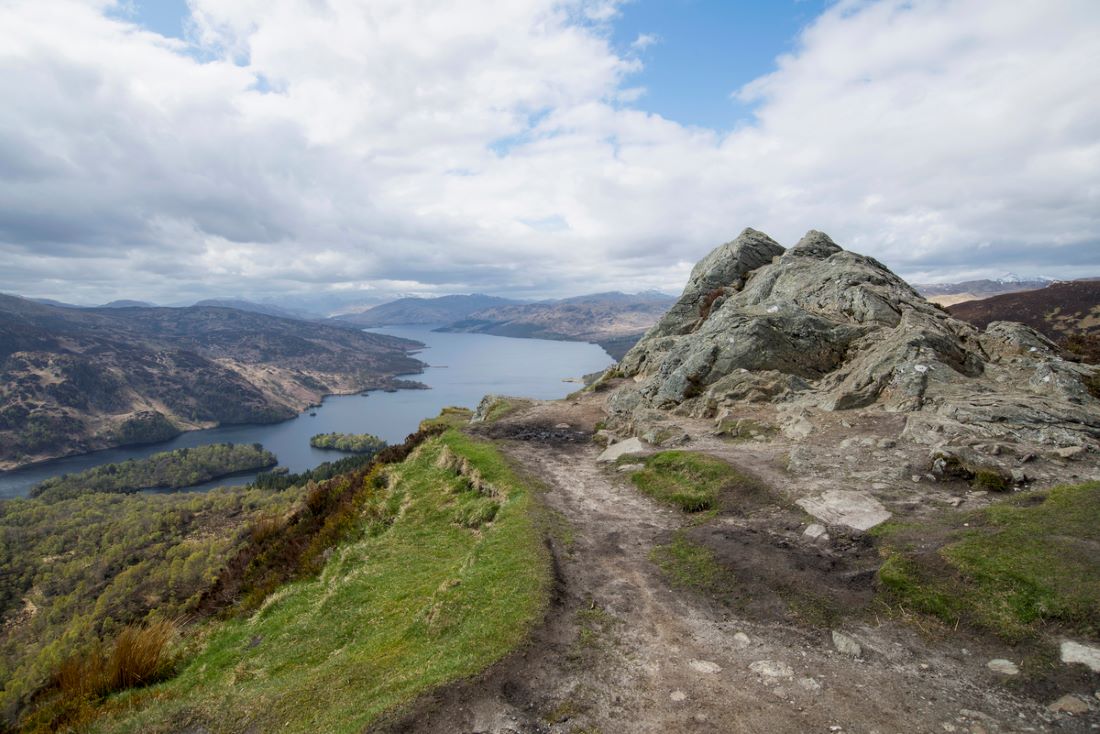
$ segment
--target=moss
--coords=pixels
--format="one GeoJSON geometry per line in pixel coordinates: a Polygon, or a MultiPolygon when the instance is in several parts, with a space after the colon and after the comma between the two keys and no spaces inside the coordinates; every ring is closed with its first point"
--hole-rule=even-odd
{"type": "Polygon", "coordinates": [[[979,469],[974,475],[971,485],[976,489],[989,491],[1002,492],[1008,491],[1011,487],[1011,481],[999,472],[990,470],[979,469]]]}
{"type": "Polygon", "coordinates": [[[1044,629],[1052,626],[1088,637],[1100,636],[1100,566],[1095,561],[1095,548],[1100,541],[1100,482],[1018,494],[975,513],[950,512],[920,527],[892,523],[878,529],[886,559],[878,578],[887,597],[951,625],[965,623],[1014,642],[1035,637],[1044,629]]]}
{"type": "Polygon", "coordinates": [[[472,410],[462,407],[451,406],[443,408],[438,416],[421,421],[418,430],[428,430],[440,426],[451,428],[460,428],[468,424],[474,414],[472,410]]]}

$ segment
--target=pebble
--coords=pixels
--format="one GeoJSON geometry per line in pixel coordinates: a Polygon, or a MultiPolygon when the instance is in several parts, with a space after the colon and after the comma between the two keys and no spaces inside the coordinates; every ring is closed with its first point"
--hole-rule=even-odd
{"type": "Polygon", "coordinates": [[[996,673],[1012,676],[1019,673],[1018,665],[1006,659],[992,659],[986,665],[987,668],[996,673]]]}
{"type": "Polygon", "coordinates": [[[811,523],[803,532],[804,536],[812,540],[816,540],[827,533],[824,525],[817,523],[811,523]]]}
{"type": "Polygon", "coordinates": [[[800,687],[809,692],[818,692],[821,688],[820,683],[811,677],[806,677],[804,678],[800,678],[797,682],[800,687]]]}
{"type": "Polygon", "coordinates": [[[862,647],[856,639],[840,631],[832,630],[832,642],[837,651],[842,654],[859,658],[862,654],[862,647]]]}
{"type": "Polygon", "coordinates": [[[1048,710],[1057,713],[1066,713],[1072,715],[1088,713],[1089,709],[1088,704],[1083,700],[1071,694],[1067,694],[1048,705],[1048,710]]]}
{"type": "Polygon", "coordinates": [[[733,635],[733,640],[738,647],[744,647],[749,645],[751,641],[748,635],[743,632],[738,632],[733,635]]]}
{"type": "Polygon", "coordinates": [[[789,678],[793,676],[793,670],[788,664],[778,661],[761,660],[753,663],[749,666],[751,671],[765,678],[789,678]]]}
{"type": "Polygon", "coordinates": [[[717,664],[711,661],[701,660],[692,660],[688,663],[690,667],[697,672],[709,674],[715,674],[721,672],[722,668],[717,664]]]}
{"type": "Polygon", "coordinates": [[[686,699],[686,695],[683,691],[679,690],[671,691],[670,698],[673,702],[681,702],[686,699]]]}

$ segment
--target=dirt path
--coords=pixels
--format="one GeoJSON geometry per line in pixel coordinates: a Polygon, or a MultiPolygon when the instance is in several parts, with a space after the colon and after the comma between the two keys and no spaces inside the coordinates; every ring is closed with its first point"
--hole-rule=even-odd
{"type": "Polygon", "coordinates": [[[1090,722],[1079,719],[1057,721],[1036,704],[1013,695],[985,666],[989,657],[963,648],[937,649],[904,626],[888,623],[845,627],[863,645],[862,657],[854,658],[836,651],[829,630],[740,620],[729,609],[691,593],[673,590],[649,557],[652,549],[688,520],[639,494],[620,474],[596,464],[594,446],[513,442],[505,446],[517,463],[548,486],[546,501],[560,520],[553,543],[560,579],[559,592],[546,622],[529,646],[482,677],[438,694],[392,730],[442,733],[615,732],[945,732],[1090,731],[1090,722]]]}

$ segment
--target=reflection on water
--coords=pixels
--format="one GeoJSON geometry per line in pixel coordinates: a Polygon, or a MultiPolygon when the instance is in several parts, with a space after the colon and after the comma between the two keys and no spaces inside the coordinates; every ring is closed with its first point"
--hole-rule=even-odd
{"type": "MultiPolygon", "coordinates": [[[[416,356],[431,366],[421,375],[409,376],[430,386],[431,390],[413,390],[327,398],[323,405],[286,422],[270,425],[229,426],[187,433],[161,444],[113,449],[47,462],[13,472],[0,473],[0,497],[24,496],[35,483],[52,476],[80,471],[94,466],[148,456],[159,451],[224,442],[264,444],[292,472],[300,472],[326,461],[341,458],[347,454],[310,448],[310,436],[326,432],[373,433],[394,444],[415,430],[420,420],[437,414],[442,407],[453,405],[474,408],[484,394],[495,393],[543,399],[561,398],[579,387],[563,380],[606,368],[613,361],[599,346],[585,343],[510,338],[485,335],[434,333],[427,326],[372,329],[377,332],[419,340],[428,346],[416,356]]],[[[189,488],[193,491],[249,483],[256,474],[248,473],[189,488]]]]}

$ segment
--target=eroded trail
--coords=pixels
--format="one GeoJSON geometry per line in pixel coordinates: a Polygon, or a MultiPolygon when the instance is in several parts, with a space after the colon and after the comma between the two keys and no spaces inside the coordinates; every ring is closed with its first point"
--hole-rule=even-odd
{"type": "Polygon", "coordinates": [[[651,558],[651,552],[690,519],[641,495],[616,471],[596,464],[594,446],[511,442],[506,449],[518,465],[548,486],[546,500],[557,520],[552,542],[560,576],[559,592],[547,620],[527,647],[480,678],[439,693],[393,730],[423,732],[814,732],[980,732],[1044,730],[1037,708],[983,677],[981,659],[965,650],[937,650],[898,624],[862,625],[857,629],[864,654],[858,659],[836,652],[828,629],[792,626],[779,620],[751,622],[694,593],[673,589],[651,558]]]}

